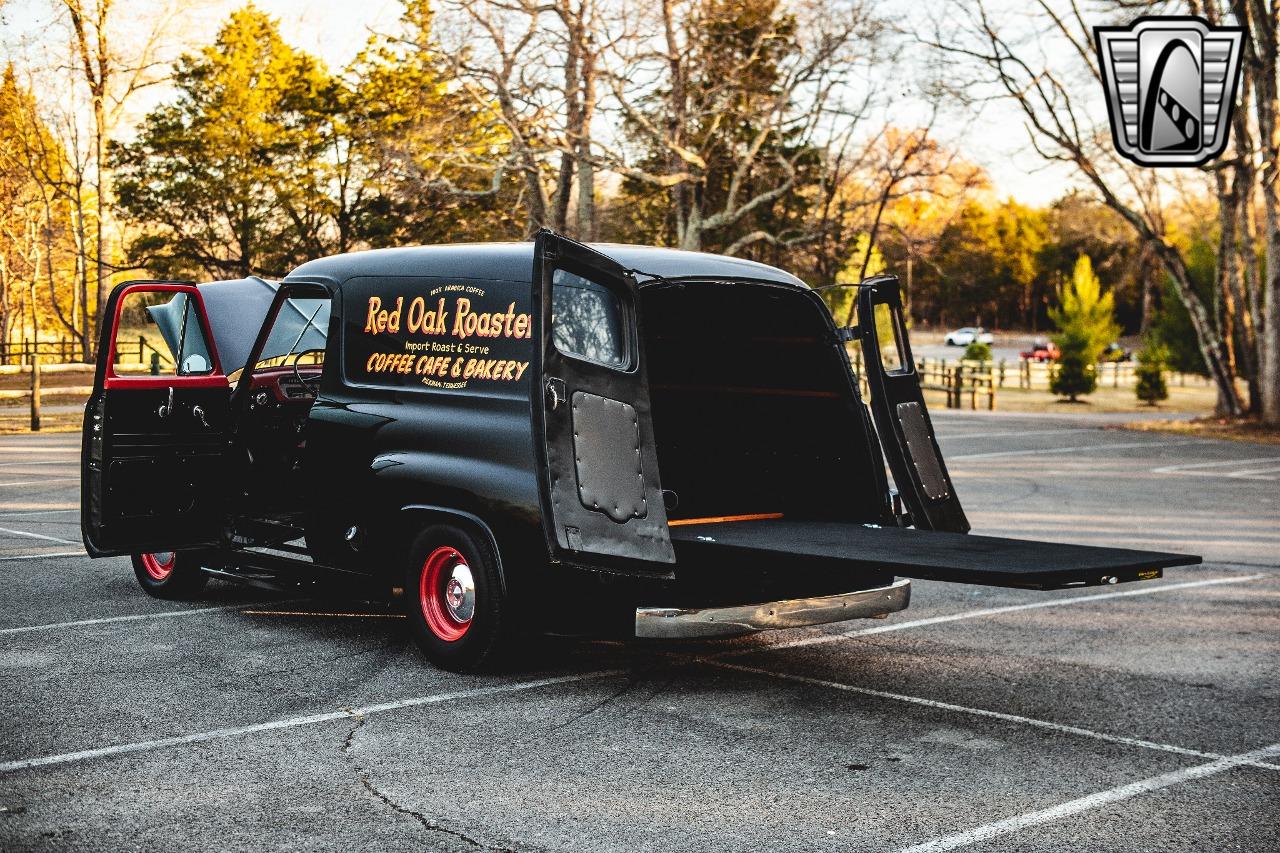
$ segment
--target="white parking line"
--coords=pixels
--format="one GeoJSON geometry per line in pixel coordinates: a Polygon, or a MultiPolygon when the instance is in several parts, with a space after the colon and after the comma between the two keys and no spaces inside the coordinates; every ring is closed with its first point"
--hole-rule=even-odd
{"type": "Polygon", "coordinates": [[[0,519],[4,519],[33,516],[37,515],[78,513],[80,510],[76,508],[68,508],[66,509],[53,509],[39,510],[0,514],[0,519]]]}
{"type": "Polygon", "coordinates": [[[900,853],[939,853],[991,840],[1029,827],[1047,823],[1189,781],[1209,777],[1280,754],[1280,743],[1246,753],[1221,758],[1211,762],[1163,774],[1082,797],[1053,807],[1031,812],[981,826],[969,831],[940,838],[906,848],[900,853]]]}
{"type": "MultiPolygon", "coordinates": [[[[1096,601],[1158,593],[1167,591],[1217,585],[1248,582],[1265,578],[1266,573],[1174,583],[1145,585],[1132,589],[998,607],[981,609],[882,625],[834,634],[824,634],[763,646],[770,650],[801,647],[827,643],[857,637],[904,630],[931,625],[1020,611],[1091,603],[1096,601]]],[[[722,653],[716,657],[748,654],[761,650],[759,647],[722,653]]]]}
{"type": "Polygon", "coordinates": [[[0,534],[5,534],[31,538],[54,542],[62,544],[80,544],[74,541],[56,537],[8,528],[0,527],[0,534]]]}
{"type": "Polygon", "coordinates": [[[200,743],[258,733],[305,726],[345,719],[353,719],[390,711],[469,698],[518,692],[543,687],[623,675],[623,670],[607,670],[574,675],[553,677],[505,685],[498,685],[404,699],[358,707],[237,727],[219,729],[163,739],[136,742],[73,752],[0,763],[0,774],[40,767],[156,750],[179,745],[200,743]]]}
{"type": "Polygon", "coordinates": [[[938,440],[948,439],[992,438],[996,437],[1041,435],[1086,432],[1101,432],[1101,428],[1077,427],[1056,429],[995,432],[968,433],[958,434],[948,434],[944,431],[939,431],[937,435],[938,440]]]}
{"type": "MultiPolygon", "coordinates": [[[[1188,473],[1193,470],[1206,468],[1263,463],[1280,462],[1280,458],[1274,456],[1246,459],[1221,460],[1206,462],[1164,466],[1151,469],[1153,473],[1188,473]]],[[[1215,472],[1207,476],[1218,476],[1215,472]]]]}
{"type": "Polygon", "coordinates": [[[82,551],[14,555],[0,556],[0,562],[48,558],[75,557],[79,557],[86,556],[86,552],[82,551]]]}
{"type": "Polygon", "coordinates": [[[1280,478],[1276,476],[1266,476],[1275,473],[1280,473],[1280,465],[1272,465],[1260,468],[1229,473],[1225,476],[1232,478],[1274,481],[1280,478]]]}
{"type": "Polygon", "coordinates": [[[19,461],[14,461],[0,462],[0,468],[15,467],[22,467],[40,465],[73,465],[78,464],[78,460],[69,459],[65,460],[19,461]]]}
{"type": "MultiPolygon", "coordinates": [[[[175,618],[242,609],[250,606],[254,606],[254,602],[223,606],[196,608],[182,610],[89,619],[0,629],[0,636],[12,635],[46,630],[156,619],[175,618]]],[[[35,556],[61,556],[59,555],[31,555],[35,556]]]]}
{"type": "MultiPolygon", "coordinates": [[[[903,702],[935,709],[1000,720],[1051,731],[1152,750],[1215,760],[1225,758],[1220,754],[1124,736],[1109,734],[1079,727],[995,711],[958,705],[924,698],[860,687],[839,682],[703,658],[699,661],[717,667],[819,686],[836,690],[903,702]]],[[[1249,765],[1265,769],[1280,771],[1280,765],[1250,760],[1249,765]]]]}
{"type": "Polygon", "coordinates": [[[1097,443],[1089,445],[1021,450],[988,452],[954,455],[949,456],[947,461],[1006,457],[1057,454],[1080,451],[1092,451],[1146,448],[1165,448],[1205,443],[1197,440],[1166,442],[1151,441],[1120,443],[1097,443]]]}
{"type": "Polygon", "coordinates": [[[1150,469],[1152,473],[1184,476],[1219,477],[1273,481],[1280,478],[1266,475],[1280,470],[1280,458],[1272,456],[1256,458],[1206,462],[1157,467],[1150,469]],[[1217,469],[1234,467],[1240,470],[1229,472],[1205,469],[1217,469]],[[1263,467],[1246,467],[1259,465],[1263,467]]]}

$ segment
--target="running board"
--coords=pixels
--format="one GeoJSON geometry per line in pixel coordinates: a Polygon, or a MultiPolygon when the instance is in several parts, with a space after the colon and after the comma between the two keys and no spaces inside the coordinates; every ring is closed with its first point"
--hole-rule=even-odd
{"type": "Polygon", "coordinates": [[[264,549],[207,549],[190,552],[201,564],[205,572],[216,577],[253,586],[287,591],[295,588],[298,584],[322,582],[356,584],[368,584],[374,581],[373,575],[318,563],[309,557],[303,558],[268,552],[264,549]]]}

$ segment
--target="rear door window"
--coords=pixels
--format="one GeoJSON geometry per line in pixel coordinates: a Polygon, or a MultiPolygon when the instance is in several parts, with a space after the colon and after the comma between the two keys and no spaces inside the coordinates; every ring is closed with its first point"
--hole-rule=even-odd
{"type": "Polygon", "coordinates": [[[553,342],[560,353],[618,369],[626,369],[629,365],[627,318],[623,301],[614,291],[586,278],[563,269],[556,269],[553,278],[552,309],[553,342]]]}

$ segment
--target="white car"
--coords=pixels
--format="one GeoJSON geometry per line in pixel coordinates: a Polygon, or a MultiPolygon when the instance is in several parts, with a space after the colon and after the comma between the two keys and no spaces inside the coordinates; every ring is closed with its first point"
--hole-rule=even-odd
{"type": "Polygon", "coordinates": [[[992,334],[979,327],[964,327],[948,333],[945,337],[945,344],[949,346],[967,346],[975,342],[991,345],[994,339],[992,334]]]}

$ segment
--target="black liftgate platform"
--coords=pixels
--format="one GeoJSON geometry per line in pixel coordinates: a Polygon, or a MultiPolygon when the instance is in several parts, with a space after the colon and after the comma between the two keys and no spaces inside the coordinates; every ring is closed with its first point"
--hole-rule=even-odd
{"type": "Polygon", "coordinates": [[[764,556],[783,566],[788,558],[845,570],[855,586],[859,575],[900,577],[1003,587],[1047,589],[1103,585],[1162,577],[1163,568],[1201,563],[1199,556],[928,531],[906,528],[871,526],[848,522],[826,522],[771,518],[751,520],[676,522],[670,532],[678,554],[709,562],[757,562],[764,556]]]}

